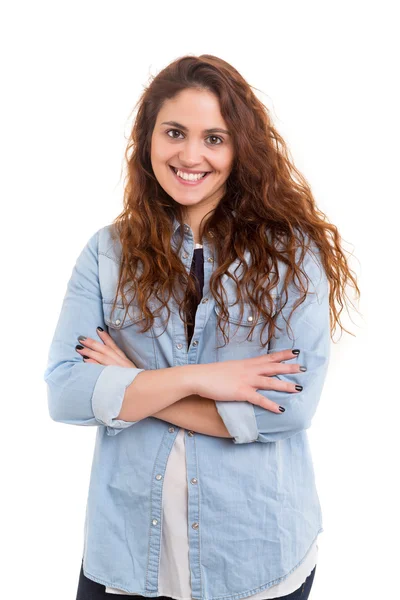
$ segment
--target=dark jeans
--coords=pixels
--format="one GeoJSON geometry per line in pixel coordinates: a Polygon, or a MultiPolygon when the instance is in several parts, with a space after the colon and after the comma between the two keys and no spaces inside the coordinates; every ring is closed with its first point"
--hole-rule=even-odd
{"type": "MultiPolygon", "coordinates": [[[[83,572],[83,562],[81,568],[77,593],[76,600],[99,600],[105,598],[116,600],[119,598],[124,598],[125,596],[105,592],[105,586],[94,581],[86,577],[83,572]]],[[[316,569],[316,565],[303,584],[295,591],[287,595],[279,597],[277,600],[307,600],[309,596],[313,582],[316,569]]],[[[169,597],[163,596],[159,596],[153,600],[170,600],[169,597]]],[[[145,596],[136,595],[131,597],[139,600],[145,596]]]]}

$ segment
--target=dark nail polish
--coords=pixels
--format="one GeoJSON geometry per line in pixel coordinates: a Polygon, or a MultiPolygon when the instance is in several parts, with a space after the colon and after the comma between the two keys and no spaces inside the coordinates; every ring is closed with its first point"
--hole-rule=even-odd
{"type": "Polygon", "coordinates": [[[307,368],[303,366],[300,366],[300,371],[304,372],[307,371],[307,368]]]}
{"type": "Polygon", "coordinates": [[[303,390],[303,386],[299,385],[296,385],[295,388],[297,391],[301,391],[303,390]]]}
{"type": "Polygon", "coordinates": [[[89,357],[85,355],[82,355],[84,359],[89,359],[89,357]]]}
{"type": "Polygon", "coordinates": [[[99,325],[97,328],[97,330],[98,330],[102,332],[104,331],[103,328],[102,329],[99,325]]]}
{"type": "Polygon", "coordinates": [[[280,413],[281,412],[285,412],[285,408],[281,406],[279,406],[280,413]]]}
{"type": "Polygon", "coordinates": [[[78,349],[80,350],[84,348],[84,346],[83,346],[79,344],[75,346],[75,349],[78,350],[78,349]]]}
{"type": "Polygon", "coordinates": [[[292,353],[296,355],[299,355],[300,351],[299,349],[295,349],[291,351],[293,352],[292,353]]]}
{"type": "Polygon", "coordinates": [[[86,339],[86,336],[81,335],[76,338],[80,341],[82,341],[86,339]]]}

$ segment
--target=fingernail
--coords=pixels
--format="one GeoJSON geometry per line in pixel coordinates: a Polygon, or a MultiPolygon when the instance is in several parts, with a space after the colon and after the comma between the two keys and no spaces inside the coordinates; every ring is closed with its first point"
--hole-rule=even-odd
{"type": "Polygon", "coordinates": [[[102,332],[104,331],[103,328],[102,329],[99,325],[97,328],[97,330],[98,330],[102,332]]]}
{"type": "Polygon", "coordinates": [[[301,352],[300,351],[299,349],[296,349],[292,350],[292,353],[296,355],[297,355],[301,352]]]}
{"type": "Polygon", "coordinates": [[[285,408],[281,406],[279,406],[280,413],[281,412],[285,412],[285,408]]]}
{"type": "Polygon", "coordinates": [[[307,368],[303,366],[300,366],[300,371],[304,372],[307,371],[307,368]]]}
{"type": "Polygon", "coordinates": [[[89,357],[85,355],[82,355],[84,359],[89,359],[89,357]]]}
{"type": "Polygon", "coordinates": [[[87,340],[86,336],[81,335],[80,337],[79,335],[77,339],[81,341],[85,340],[86,338],[87,340]]]}
{"type": "Polygon", "coordinates": [[[303,390],[303,386],[299,385],[296,385],[295,388],[297,391],[301,391],[303,390]]]}
{"type": "Polygon", "coordinates": [[[84,346],[78,344],[78,345],[75,346],[76,351],[77,350],[80,349],[78,350],[84,349],[84,346]]]}

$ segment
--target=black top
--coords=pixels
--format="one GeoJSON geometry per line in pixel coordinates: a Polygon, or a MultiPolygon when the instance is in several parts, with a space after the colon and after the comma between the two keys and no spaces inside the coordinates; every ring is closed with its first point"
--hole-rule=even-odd
{"type": "Polygon", "coordinates": [[[191,268],[191,275],[194,276],[197,290],[197,297],[192,297],[190,304],[189,312],[187,315],[187,325],[188,347],[189,349],[194,330],[194,324],[197,307],[203,295],[204,277],[204,269],[203,248],[195,248],[191,268]]]}

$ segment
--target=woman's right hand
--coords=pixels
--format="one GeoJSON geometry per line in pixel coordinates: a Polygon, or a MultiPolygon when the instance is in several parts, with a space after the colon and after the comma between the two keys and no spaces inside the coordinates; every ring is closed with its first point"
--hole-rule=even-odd
{"type": "Polygon", "coordinates": [[[299,392],[295,389],[296,384],[282,381],[271,376],[291,373],[301,373],[300,368],[301,364],[295,363],[286,364],[280,361],[293,359],[296,355],[290,350],[281,350],[276,352],[257,356],[259,357],[196,365],[191,383],[193,393],[218,401],[247,401],[273,412],[280,413],[279,405],[255,391],[259,389],[266,390],[276,390],[284,392],[299,392]]]}

